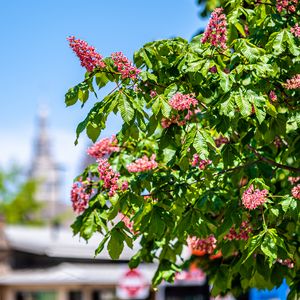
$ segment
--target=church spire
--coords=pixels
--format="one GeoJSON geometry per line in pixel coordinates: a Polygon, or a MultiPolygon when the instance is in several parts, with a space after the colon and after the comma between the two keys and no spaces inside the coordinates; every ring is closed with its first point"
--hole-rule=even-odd
{"type": "Polygon", "coordinates": [[[44,108],[39,110],[37,124],[37,133],[34,144],[33,155],[29,176],[38,181],[38,186],[36,194],[36,199],[42,203],[43,203],[44,210],[42,214],[44,219],[49,221],[54,218],[57,213],[57,207],[60,200],[60,174],[59,169],[53,158],[51,151],[51,140],[48,134],[47,118],[48,114],[47,110],[44,108]]]}
{"type": "Polygon", "coordinates": [[[37,156],[46,156],[51,157],[50,152],[50,143],[48,134],[47,129],[47,122],[48,112],[45,108],[41,108],[39,111],[38,116],[38,133],[36,141],[35,151],[37,156]]]}

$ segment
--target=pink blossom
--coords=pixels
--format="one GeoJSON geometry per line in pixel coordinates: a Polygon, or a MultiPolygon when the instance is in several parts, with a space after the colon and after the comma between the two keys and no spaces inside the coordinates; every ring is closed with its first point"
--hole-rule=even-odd
{"type": "Polygon", "coordinates": [[[253,184],[251,184],[249,188],[245,191],[244,192],[242,196],[242,202],[244,206],[250,210],[252,210],[265,203],[268,192],[265,188],[264,190],[260,190],[258,189],[254,190],[253,184]]]}
{"type": "Polygon", "coordinates": [[[300,26],[298,24],[297,22],[293,28],[292,26],[290,30],[292,34],[296,37],[300,37],[300,26]]]}
{"type": "Polygon", "coordinates": [[[224,239],[227,240],[231,241],[232,240],[248,240],[250,235],[252,231],[252,229],[248,221],[243,221],[238,231],[233,227],[232,226],[229,232],[229,233],[224,236],[224,239]]]}
{"type": "Polygon", "coordinates": [[[156,155],[154,154],[153,153],[149,160],[149,158],[146,155],[141,158],[137,159],[136,161],[132,163],[127,166],[127,170],[130,172],[142,172],[150,170],[157,168],[158,165],[156,161],[155,162],[156,155]]]}
{"type": "Polygon", "coordinates": [[[298,185],[292,188],[291,192],[293,197],[297,199],[300,199],[300,184],[298,184],[298,185]]]}
{"type": "Polygon", "coordinates": [[[223,144],[225,144],[229,143],[229,139],[225,137],[221,136],[220,136],[214,140],[217,147],[219,147],[223,144]]]}
{"type": "Polygon", "coordinates": [[[293,263],[291,259],[283,259],[285,260],[281,259],[277,259],[276,261],[282,265],[286,266],[291,269],[294,268],[294,261],[293,263]]]}
{"type": "Polygon", "coordinates": [[[132,79],[133,80],[137,78],[137,76],[141,71],[134,66],[122,52],[115,52],[117,53],[112,53],[112,55],[111,56],[119,72],[120,72],[123,79],[128,78],[132,79]]]}
{"type": "Polygon", "coordinates": [[[198,154],[194,154],[193,156],[193,160],[192,160],[191,164],[193,167],[197,166],[202,170],[204,170],[206,166],[212,163],[212,161],[207,159],[205,160],[201,160],[198,154]]]}
{"type": "Polygon", "coordinates": [[[173,124],[175,124],[179,126],[183,126],[186,125],[186,121],[184,120],[180,121],[180,118],[178,114],[177,116],[173,116],[170,118],[162,118],[161,122],[161,126],[164,128],[168,128],[169,127],[173,124]]]}
{"type": "Polygon", "coordinates": [[[78,39],[77,39],[73,36],[70,37],[66,39],[68,40],[70,46],[81,61],[81,66],[85,67],[86,68],[88,72],[92,72],[96,67],[105,68],[106,66],[101,55],[94,50],[96,49],[92,46],[88,45],[88,43],[82,40],[78,39]]]}
{"type": "Polygon", "coordinates": [[[190,109],[191,106],[195,106],[194,107],[198,104],[198,100],[194,98],[192,94],[189,94],[185,95],[181,93],[176,93],[169,101],[170,106],[174,109],[180,111],[188,109],[190,109]]]}
{"type": "Polygon", "coordinates": [[[137,234],[138,232],[133,229],[134,223],[133,221],[130,221],[130,218],[122,213],[120,211],[119,216],[122,222],[123,221],[125,225],[128,228],[132,234],[137,234]]]}
{"type": "Polygon", "coordinates": [[[227,47],[226,43],[227,41],[227,25],[226,16],[223,12],[223,8],[216,8],[212,13],[212,14],[201,41],[203,43],[209,42],[212,46],[219,47],[226,49],[227,47]]]}
{"type": "Polygon", "coordinates": [[[276,3],[276,8],[279,13],[283,12],[283,11],[287,13],[294,13],[296,10],[296,5],[298,4],[298,0],[277,0],[276,3]]]}
{"type": "Polygon", "coordinates": [[[83,212],[88,206],[89,199],[91,198],[93,192],[91,179],[87,178],[84,182],[81,177],[77,182],[74,182],[71,191],[71,196],[72,206],[74,211],[79,214],[83,212]]]}
{"type": "Polygon", "coordinates": [[[124,181],[122,184],[121,189],[123,191],[127,190],[129,186],[128,181],[124,181]]]}
{"type": "Polygon", "coordinates": [[[280,148],[282,145],[282,141],[280,137],[278,136],[276,136],[273,142],[276,148],[280,148]]]}
{"type": "Polygon", "coordinates": [[[89,148],[88,147],[87,153],[91,156],[97,159],[99,159],[106,155],[108,155],[112,153],[113,152],[118,152],[121,150],[120,149],[117,144],[118,144],[118,142],[115,136],[110,137],[112,138],[106,138],[102,139],[89,148]]]}
{"type": "Polygon", "coordinates": [[[188,238],[187,242],[189,247],[193,250],[203,251],[207,254],[212,254],[216,248],[216,243],[217,241],[213,234],[208,236],[209,237],[203,238],[199,238],[194,236],[192,237],[188,237],[188,238]]]}
{"type": "Polygon", "coordinates": [[[270,100],[274,102],[277,101],[277,96],[275,92],[276,91],[271,90],[273,91],[270,91],[269,96],[270,100]]]}
{"type": "Polygon", "coordinates": [[[292,77],[292,78],[287,80],[287,82],[283,85],[288,89],[295,89],[300,88],[300,74],[298,74],[292,77]]]}
{"type": "Polygon", "coordinates": [[[217,73],[217,68],[218,67],[214,66],[210,68],[209,67],[209,72],[213,73],[217,73]]]}
{"type": "Polygon", "coordinates": [[[153,98],[157,96],[157,92],[153,90],[151,90],[150,93],[150,97],[153,98]]]}
{"type": "Polygon", "coordinates": [[[298,182],[299,180],[300,182],[300,176],[296,177],[288,177],[288,181],[292,184],[294,184],[298,182]]]}
{"type": "Polygon", "coordinates": [[[110,197],[114,196],[116,192],[119,188],[118,186],[118,182],[120,175],[119,173],[114,172],[110,164],[109,164],[107,159],[102,159],[102,158],[97,160],[98,164],[99,179],[103,180],[103,186],[104,188],[109,190],[108,193],[109,197],[110,197]]]}

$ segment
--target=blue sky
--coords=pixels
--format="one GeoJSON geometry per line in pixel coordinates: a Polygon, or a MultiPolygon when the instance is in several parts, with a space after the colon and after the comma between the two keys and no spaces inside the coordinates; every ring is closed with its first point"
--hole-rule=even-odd
{"type": "MultiPolygon", "coordinates": [[[[49,111],[49,126],[52,143],[53,153],[57,161],[65,167],[65,185],[71,185],[72,177],[76,175],[87,141],[83,136],[80,140],[78,146],[74,148],[75,130],[77,123],[84,118],[93,101],[83,109],[78,106],[65,109],[64,100],[64,95],[68,88],[81,81],[84,75],[84,70],[66,42],[66,37],[72,35],[85,40],[96,48],[103,56],[107,56],[116,51],[121,51],[131,59],[133,52],[145,43],[150,41],[178,36],[188,39],[200,28],[204,26],[204,22],[199,19],[198,14],[199,10],[194,0],[155,0],[150,1],[136,0],[91,0],[87,1],[69,0],[49,0],[45,1],[29,0],[24,1],[10,0],[1,3],[0,22],[1,45],[0,52],[0,87],[1,91],[0,96],[1,107],[0,114],[0,136],[1,140],[0,165],[8,166],[11,161],[16,161],[26,169],[29,165],[32,158],[32,145],[35,132],[35,123],[38,107],[45,104],[49,111]]],[[[117,131],[120,121],[111,118],[106,131],[101,136],[107,136],[117,131]]]]}

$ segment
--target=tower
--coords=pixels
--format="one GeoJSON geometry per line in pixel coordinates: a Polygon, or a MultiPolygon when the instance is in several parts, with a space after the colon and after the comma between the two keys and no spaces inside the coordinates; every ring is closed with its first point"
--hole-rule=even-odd
{"type": "Polygon", "coordinates": [[[58,164],[54,160],[51,151],[51,146],[47,125],[47,111],[44,109],[38,113],[37,130],[37,134],[34,143],[33,157],[29,174],[30,178],[37,180],[38,186],[37,185],[36,200],[42,202],[42,217],[44,221],[49,221],[55,217],[59,211],[60,189],[60,173],[58,164]]]}

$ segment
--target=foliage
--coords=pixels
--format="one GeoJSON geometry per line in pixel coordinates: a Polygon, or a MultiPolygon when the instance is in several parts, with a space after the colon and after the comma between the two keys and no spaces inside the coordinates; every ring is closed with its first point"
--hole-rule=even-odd
{"type": "Polygon", "coordinates": [[[137,78],[124,78],[116,67],[111,57],[104,58],[105,68],[96,67],[92,72],[87,72],[84,81],[68,91],[66,95],[66,106],[74,105],[78,100],[83,104],[89,99],[89,94],[111,82],[117,86],[105,97],[97,101],[85,119],[77,127],[77,137],[85,130],[90,139],[96,142],[101,132],[105,128],[108,115],[112,113],[120,114],[124,122],[121,130],[116,136],[121,151],[108,152],[108,162],[119,175],[119,183],[128,181],[128,189],[120,189],[115,193],[111,193],[98,172],[97,163],[90,165],[78,178],[83,183],[88,176],[94,182],[86,184],[90,200],[83,213],[78,216],[73,226],[74,232],[87,240],[97,231],[105,235],[96,252],[97,255],[106,245],[113,260],[118,258],[125,244],[131,247],[133,242],[140,242],[141,248],[130,261],[130,266],[135,267],[141,262],[158,262],[158,268],[152,282],[155,286],[163,280],[172,280],[176,272],[180,270],[180,258],[189,236],[204,239],[213,235],[216,240],[215,254],[221,251],[222,255],[212,261],[208,252],[197,261],[210,277],[214,295],[231,291],[238,294],[250,287],[269,288],[280,285],[284,277],[292,289],[288,299],[300,299],[300,248],[299,193],[290,193],[300,173],[300,133],[299,88],[289,88],[289,79],[300,73],[299,38],[291,33],[291,29],[299,20],[299,12],[278,11],[275,1],[266,0],[262,2],[231,0],[221,2],[227,18],[227,49],[201,42],[202,35],[194,37],[191,42],[178,38],[157,41],[146,44],[134,54],[135,66],[141,70],[137,78]],[[128,172],[127,165],[144,156],[150,158],[153,153],[159,166],[140,172],[128,172]],[[175,109],[169,104],[179,93],[196,99],[198,104],[184,110],[175,109]],[[228,239],[228,233],[239,229],[243,221],[250,225],[251,231],[246,239],[228,239]],[[242,204],[243,193],[260,197],[254,209],[248,209],[242,204]],[[117,213],[122,213],[124,217],[118,220],[117,213]]]}
{"type": "Polygon", "coordinates": [[[4,217],[6,223],[11,224],[41,224],[42,222],[38,217],[38,213],[41,209],[41,205],[37,202],[34,195],[36,190],[37,184],[34,180],[24,180],[20,168],[13,166],[9,170],[0,169],[0,212],[4,217]]]}

